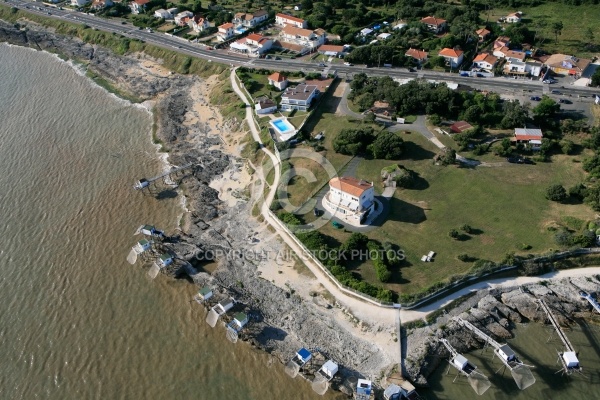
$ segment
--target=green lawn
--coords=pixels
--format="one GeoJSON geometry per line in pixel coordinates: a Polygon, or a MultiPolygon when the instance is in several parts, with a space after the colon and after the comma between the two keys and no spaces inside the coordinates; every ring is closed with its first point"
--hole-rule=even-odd
{"type": "MultiPolygon", "coordinates": [[[[598,21],[600,21],[600,6],[591,4],[575,6],[558,2],[548,2],[535,7],[518,7],[518,10],[523,12],[523,23],[527,24],[530,30],[535,30],[536,21],[543,21],[546,25],[542,32],[545,39],[541,46],[536,42],[537,46],[544,48],[547,52],[571,54],[581,57],[591,57],[597,54],[591,53],[587,46],[586,30],[591,27],[595,35],[595,43],[598,44],[600,39],[599,34],[598,21]],[[555,36],[551,29],[551,24],[558,21],[563,22],[562,34],[558,38],[558,43],[555,43],[555,36]]],[[[499,18],[517,10],[514,9],[493,9],[490,13],[490,22],[494,23],[499,18]]],[[[485,21],[488,13],[483,12],[480,17],[485,21]]]]}

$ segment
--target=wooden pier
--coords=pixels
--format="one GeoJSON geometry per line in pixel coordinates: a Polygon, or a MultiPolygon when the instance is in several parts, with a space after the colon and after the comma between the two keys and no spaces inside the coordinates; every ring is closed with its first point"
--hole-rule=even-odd
{"type": "Polygon", "coordinates": [[[182,166],[177,167],[173,167],[172,169],[152,178],[142,178],[134,184],[134,190],[141,190],[145,188],[149,188],[152,183],[161,179],[166,179],[167,177],[171,177],[171,175],[175,175],[179,172],[192,167],[195,163],[189,163],[182,166]]]}
{"type": "MultiPolygon", "coordinates": [[[[566,351],[561,352],[557,351],[558,355],[558,359],[563,368],[556,372],[562,372],[564,374],[570,375],[574,371],[581,373],[582,369],[577,358],[577,354],[568,338],[556,320],[552,312],[546,303],[542,299],[538,299],[539,304],[546,314],[547,318],[554,328],[560,340],[562,341],[566,351]]],[[[552,338],[550,337],[548,341],[552,338]]]]}
{"type": "Polygon", "coordinates": [[[469,381],[472,387],[478,395],[481,395],[491,387],[491,384],[486,376],[477,371],[477,367],[466,359],[463,355],[459,354],[449,342],[445,339],[439,339],[439,342],[443,344],[451,355],[449,359],[449,365],[446,374],[448,374],[451,366],[455,368],[458,372],[452,383],[454,383],[460,374],[464,375],[469,381]]]}

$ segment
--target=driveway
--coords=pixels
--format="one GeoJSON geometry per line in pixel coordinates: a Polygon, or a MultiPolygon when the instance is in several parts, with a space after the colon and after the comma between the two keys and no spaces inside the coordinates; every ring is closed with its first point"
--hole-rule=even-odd
{"type": "Polygon", "coordinates": [[[340,102],[338,106],[337,112],[339,113],[353,118],[362,119],[365,117],[363,114],[357,113],[351,110],[348,105],[348,101],[347,96],[351,91],[350,84],[346,82],[342,81],[339,85],[344,85],[344,91],[340,102]]]}

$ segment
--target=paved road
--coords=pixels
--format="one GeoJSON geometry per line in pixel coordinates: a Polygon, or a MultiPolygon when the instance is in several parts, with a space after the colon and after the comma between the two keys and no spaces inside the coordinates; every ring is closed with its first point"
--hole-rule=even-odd
{"type": "MultiPolygon", "coordinates": [[[[6,0],[7,4],[17,7],[25,11],[43,15],[47,17],[66,20],[76,23],[83,23],[93,28],[110,32],[114,32],[186,54],[216,62],[237,66],[243,65],[269,69],[283,69],[293,71],[315,72],[325,70],[316,64],[299,60],[250,59],[243,55],[231,54],[224,50],[208,50],[206,46],[189,42],[181,38],[157,32],[151,33],[133,27],[130,23],[122,24],[122,20],[116,18],[108,19],[70,10],[60,10],[56,8],[42,6],[40,10],[33,8],[38,7],[42,4],[20,0],[6,0]]],[[[363,72],[370,76],[389,76],[393,78],[416,78],[417,76],[433,80],[456,83],[484,90],[492,90],[498,92],[520,92],[524,90],[541,91],[544,86],[540,81],[507,79],[503,78],[480,78],[462,77],[456,74],[430,71],[420,71],[419,74],[409,72],[405,69],[393,68],[369,68],[358,66],[350,66],[333,64],[326,69],[341,76],[350,76],[354,74],[363,72]]],[[[561,91],[566,95],[576,96],[581,95],[589,96],[600,91],[600,89],[574,86],[565,86],[561,91]]]]}

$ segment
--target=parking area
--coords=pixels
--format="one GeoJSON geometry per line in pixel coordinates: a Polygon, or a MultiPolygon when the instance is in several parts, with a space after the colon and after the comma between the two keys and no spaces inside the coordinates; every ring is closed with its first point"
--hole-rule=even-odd
{"type": "Polygon", "coordinates": [[[591,111],[591,106],[595,100],[591,97],[578,97],[562,93],[560,86],[554,85],[543,85],[552,87],[545,94],[541,88],[538,90],[522,90],[518,92],[514,92],[500,93],[500,97],[505,100],[518,100],[522,103],[526,102],[530,103],[533,109],[541,99],[543,95],[545,95],[560,103],[561,109],[570,114],[572,118],[584,118],[593,119],[591,111]]]}

